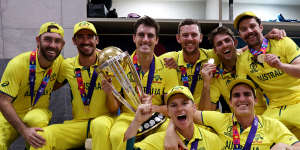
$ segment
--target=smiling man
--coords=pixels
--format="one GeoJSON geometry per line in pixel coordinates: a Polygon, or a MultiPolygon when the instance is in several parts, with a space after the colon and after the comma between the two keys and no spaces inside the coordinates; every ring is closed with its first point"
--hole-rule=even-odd
{"type": "Polygon", "coordinates": [[[177,73],[179,84],[188,87],[191,91],[195,99],[195,103],[198,109],[203,109],[203,106],[199,103],[202,95],[202,88],[208,84],[204,83],[200,71],[204,63],[208,63],[207,62],[209,58],[216,58],[212,49],[208,50],[201,48],[199,48],[199,44],[202,42],[203,36],[201,33],[201,29],[200,25],[197,20],[189,19],[184,19],[179,23],[178,28],[178,32],[176,35],[177,42],[182,46],[182,50],[175,52],[169,52],[159,57],[165,60],[167,66],[177,68],[177,73]]]}
{"type": "MultiPolygon", "coordinates": [[[[178,84],[178,82],[175,69],[170,69],[166,68],[162,60],[154,55],[154,48],[157,43],[159,39],[158,35],[159,31],[159,26],[157,22],[152,18],[148,16],[143,17],[138,19],[134,25],[134,29],[133,40],[136,46],[136,50],[134,52],[131,57],[136,70],[141,80],[142,87],[146,95],[152,95],[151,101],[141,101],[142,104],[151,103],[156,106],[159,113],[166,114],[166,106],[164,101],[167,91],[178,84]]],[[[110,134],[110,138],[112,145],[112,150],[124,150],[126,147],[126,139],[124,142],[124,134],[129,126],[134,117],[135,114],[128,109],[125,105],[121,105],[121,114],[117,118],[111,130],[110,134]]],[[[146,123],[143,129],[152,129],[156,127],[155,131],[151,130],[154,132],[165,130],[167,127],[167,123],[163,121],[155,121],[160,123],[159,124],[146,123]],[[152,125],[149,127],[148,125],[152,125]]],[[[129,69],[125,71],[134,88],[136,86],[134,81],[132,78],[132,74],[129,69]]],[[[125,94],[125,99],[130,99],[125,94]]],[[[147,134],[139,136],[142,137],[147,136],[147,134]]],[[[156,116],[160,117],[161,115],[156,116]]]]}
{"type": "Polygon", "coordinates": [[[98,65],[97,56],[98,51],[96,47],[99,41],[96,29],[92,23],[86,21],[82,21],[75,24],[73,32],[73,44],[77,47],[78,55],[64,60],[60,68],[60,72],[56,83],[63,83],[68,82],[71,90],[72,97],[71,101],[72,105],[72,114],[73,119],[64,121],[62,124],[54,124],[43,128],[44,132],[39,132],[40,135],[46,139],[46,143],[40,150],[47,150],[58,149],[62,150],[80,147],[84,145],[85,141],[88,137],[92,137],[92,149],[98,150],[102,149],[109,150],[111,149],[111,144],[109,140],[109,132],[114,121],[113,114],[118,108],[118,102],[115,100],[110,87],[110,83],[105,80],[101,84],[101,81],[95,69],[98,65]]]}
{"type": "Polygon", "coordinates": [[[42,131],[41,127],[47,126],[51,118],[51,113],[48,109],[50,96],[61,64],[64,58],[60,54],[65,42],[63,38],[64,36],[64,31],[62,27],[56,23],[52,22],[47,22],[40,27],[40,31],[36,38],[37,48],[36,48],[30,52],[23,53],[13,58],[8,64],[2,77],[0,85],[0,108],[1,112],[0,117],[0,150],[7,150],[10,144],[17,138],[19,134],[22,135],[29,144],[34,147],[40,147],[45,143],[45,139],[38,135],[36,131],[42,131]]]}
{"type": "MultiPolygon", "coordinates": [[[[210,40],[213,46],[214,51],[218,57],[220,64],[216,65],[212,64],[207,64],[209,63],[203,65],[203,69],[201,71],[203,78],[204,82],[210,83],[210,86],[205,87],[202,92],[207,93],[207,97],[202,97],[201,102],[202,100],[205,110],[216,109],[216,104],[219,100],[219,96],[223,96],[228,105],[230,101],[230,92],[229,85],[231,81],[240,76],[246,76],[242,74],[238,74],[238,70],[237,65],[238,66],[245,61],[241,59],[244,53],[236,49],[237,41],[234,36],[233,32],[227,27],[221,26],[213,30],[210,35],[210,40]],[[213,73],[214,70],[216,70],[214,74],[213,73]]],[[[257,96],[259,100],[255,108],[255,114],[261,114],[265,111],[266,107],[265,101],[261,92],[261,90],[257,90],[257,96]]],[[[232,112],[232,107],[231,110],[232,112]]]]}
{"type": "MultiPolygon", "coordinates": [[[[225,143],[224,150],[241,149],[249,150],[252,149],[265,149],[278,150],[296,148],[300,148],[300,143],[296,137],[278,120],[262,116],[255,115],[254,110],[254,106],[257,102],[255,87],[253,83],[249,80],[242,78],[237,78],[236,80],[232,81],[229,86],[230,88],[230,104],[233,109],[233,113],[223,113],[212,111],[196,111],[194,121],[203,125],[208,126],[213,128],[224,143],[225,143]]],[[[172,145],[176,148],[177,142],[173,140],[176,135],[173,128],[173,131],[171,130],[167,133],[168,137],[166,142],[171,143],[176,143],[172,145]]]]}
{"type": "MultiPolygon", "coordinates": [[[[175,86],[168,92],[167,99],[167,111],[172,123],[171,128],[175,128],[176,134],[180,137],[180,141],[184,142],[185,146],[189,149],[196,150],[200,149],[217,150],[221,150],[223,145],[218,136],[204,129],[198,125],[194,124],[193,118],[196,111],[196,107],[194,103],[194,99],[193,96],[188,88],[184,86],[175,86]]],[[[141,124],[142,123],[149,118],[154,111],[151,104],[143,104],[138,107],[135,118],[132,122],[126,133],[126,139],[128,139],[127,146],[127,150],[137,149],[144,150],[164,150],[164,142],[166,131],[158,133],[151,135],[141,142],[134,144],[134,139],[138,129],[141,124]]]]}
{"type": "Polygon", "coordinates": [[[237,29],[241,38],[248,44],[249,50],[245,51],[246,54],[242,57],[243,63],[238,71],[245,74],[248,74],[255,83],[262,89],[264,94],[268,97],[267,102],[267,110],[262,114],[277,119],[282,122],[300,139],[300,117],[294,117],[294,114],[299,114],[300,102],[300,52],[299,48],[292,39],[285,37],[279,40],[265,39],[262,34],[263,26],[259,18],[253,12],[244,12],[236,17],[234,23],[235,28],[237,29]]]}

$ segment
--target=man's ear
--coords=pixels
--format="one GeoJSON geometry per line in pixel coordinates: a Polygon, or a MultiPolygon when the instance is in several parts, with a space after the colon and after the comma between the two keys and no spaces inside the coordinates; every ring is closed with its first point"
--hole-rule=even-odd
{"type": "Polygon", "coordinates": [[[41,36],[36,36],[36,41],[38,49],[40,46],[40,42],[41,38],[40,40],[41,36]]]}
{"type": "Polygon", "coordinates": [[[193,109],[193,111],[196,112],[197,110],[197,108],[196,103],[193,103],[193,107],[192,105],[193,109]]]}
{"type": "Polygon", "coordinates": [[[181,43],[180,34],[176,34],[176,39],[178,43],[181,43]]]}
{"type": "Polygon", "coordinates": [[[229,106],[232,108],[233,108],[232,101],[230,98],[229,102],[229,106]]]}
{"type": "Polygon", "coordinates": [[[238,44],[238,40],[236,39],[234,39],[234,45],[236,48],[238,44]]]}
{"type": "Polygon", "coordinates": [[[262,33],[263,29],[263,25],[261,25],[263,24],[259,25],[259,27],[262,33]]]}
{"type": "Polygon", "coordinates": [[[72,38],[73,45],[74,44],[76,47],[76,40],[74,35],[72,38]]]}
{"type": "Polygon", "coordinates": [[[136,40],[134,39],[136,39],[136,35],[134,33],[132,37],[133,39],[134,44],[136,40]]]}
{"type": "Polygon", "coordinates": [[[258,102],[258,98],[256,98],[258,97],[254,98],[255,106],[258,102]]]}
{"type": "Polygon", "coordinates": [[[203,38],[203,34],[201,32],[200,35],[199,43],[202,43],[203,38]]]}

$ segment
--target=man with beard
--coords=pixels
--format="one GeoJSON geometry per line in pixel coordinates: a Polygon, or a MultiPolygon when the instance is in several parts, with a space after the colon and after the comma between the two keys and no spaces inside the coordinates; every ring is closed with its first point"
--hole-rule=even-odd
{"type": "Polygon", "coordinates": [[[204,84],[200,73],[203,63],[207,63],[208,59],[211,58],[216,57],[212,50],[208,50],[200,48],[199,49],[199,45],[202,41],[203,37],[201,33],[201,29],[199,24],[196,20],[188,19],[184,19],[179,23],[178,28],[178,33],[176,37],[178,43],[181,44],[182,50],[178,52],[170,52],[160,56],[162,58],[166,61],[166,65],[169,66],[174,63],[176,64],[178,80],[180,84],[185,86],[189,88],[193,94],[197,108],[202,110],[203,106],[200,103],[201,96],[202,92],[202,88],[209,85],[204,84]],[[175,62],[171,63],[174,58],[175,62]]]}
{"type": "Polygon", "coordinates": [[[235,18],[234,22],[234,26],[238,31],[241,38],[248,44],[249,50],[245,51],[246,54],[241,58],[244,62],[240,64],[238,71],[249,75],[252,80],[260,87],[267,98],[267,110],[262,114],[277,119],[282,122],[298,137],[300,137],[300,117],[294,117],[294,115],[299,113],[300,103],[300,79],[298,79],[300,76],[300,54],[299,47],[290,38],[286,37],[280,40],[265,39],[262,33],[263,27],[259,18],[253,12],[244,12],[235,18]]]}
{"type": "MultiPolygon", "coordinates": [[[[207,63],[210,58],[212,58],[215,60],[214,64],[218,64],[218,58],[212,49],[207,49],[199,48],[199,44],[202,42],[202,38],[201,29],[199,24],[196,20],[188,19],[184,19],[179,23],[178,28],[178,34],[176,35],[177,43],[181,44],[182,50],[178,52],[169,52],[159,57],[164,59],[167,67],[176,68],[177,70],[178,82],[182,85],[189,87],[195,99],[195,103],[198,109],[203,110],[215,110],[217,105],[217,101],[211,105],[206,105],[202,99],[209,97],[209,92],[202,92],[203,89],[210,89],[210,80],[203,80],[203,76],[202,76],[200,71],[203,67],[204,63],[207,63]]],[[[282,32],[277,29],[273,29],[268,35],[268,37],[273,38],[280,38],[282,32]]],[[[215,68],[208,66],[212,72],[215,68]]]]}
{"type": "Polygon", "coordinates": [[[72,109],[73,119],[66,121],[62,124],[56,124],[43,128],[44,131],[39,133],[42,137],[46,139],[46,144],[41,149],[45,150],[58,149],[66,149],[77,148],[83,146],[86,140],[90,135],[92,138],[92,149],[98,150],[100,149],[111,150],[111,144],[109,140],[109,132],[114,120],[112,113],[115,113],[118,109],[118,102],[114,99],[109,81],[106,80],[101,83],[98,74],[95,70],[98,65],[97,56],[97,50],[96,46],[99,41],[95,27],[92,23],[85,21],[81,21],[74,26],[73,38],[72,39],[75,46],[76,44],[78,51],[78,56],[71,58],[65,59],[62,64],[60,69],[61,71],[58,77],[57,82],[61,84],[67,81],[70,85],[72,96],[72,109]]]}
{"type": "MultiPolygon", "coordinates": [[[[201,101],[205,108],[205,110],[213,109],[217,109],[216,103],[222,95],[226,102],[229,106],[230,89],[228,87],[231,81],[241,75],[237,74],[237,70],[236,65],[237,66],[244,61],[240,59],[244,53],[238,52],[236,48],[237,42],[232,31],[228,27],[221,26],[213,30],[210,35],[210,42],[212,43],[214,52],[216,53],[220,62],[217,66],[213,64],[204,64],[201,73],[203,77],[203,81],[210,83],[210,86],[205,87],[202,92],[208,93],[206,97],[202,97],[201,101]]],[[[257,96],[259,100],[255,106],[255,110],[256,114],[261,114],[265,111],[266,107],[261,91],[262,90],[257,90],[257,96]]],[[[232,112],[232,108],[231,109],[232,112]]]]}
{"type": "Polygon", "coordinates": [[[41,127],[47,126],[51,117],[51,112],[48,110],[50,94],[53,90],[53,86],[57,78],[58,71],[63,60],[63,58],[60,53],[65,43],[64,38],[64,31],[62,27],[56,23],[52,22],[47,22],[41,26],[38,36],[36,38],[37,48],[30,52],[27,52],[19,55],[10,60],[1,79],[0,88],[0,108],[1,112],[0,117],[0,150],[7,150],[10,144],[17,138],[19,134],[22,135],[29,144],[34,147],[40,147],[45,143],[45,139],[38,135],[36,131],[42,131],[41,127]]]}
{"type": "MultiPolygon", "coordinates": [[[[222,113],[214,111],[196,111],[194,117],[195,123],[201,124],[213,128],[224,143],[224,150],[235,150],[239,149],[248,150],[264,150],[268,149],[275,150],[300,149],[300,143],[296,137],[279,121],[275,119],[264,116],[260,116],[255,114],[254,110],[254,106],[257,102],[256,93],[254,84],[250,80],[243,78],[237,78],[229,83],[230,95],[230,104],[233,109],[233,113],[222,113]]],[[[177,139],[179,138],[174,130],[175,130],[174,125],[170,124],[166,134],[165,143],[172,145],[165,149],[177,149],[178,145],[177,139]]]]}
{"type": "MultiPolygon", "coordinates": [[[[146,95],[152,95],[152,99],[150,102],[142,100],[141,103],[143,104],[152,102],[153,105],[156,106],[159,113],[166,114],[166,106],[164,102],[164,99],[168,90],[177,85],[178,83],[175,69],[169,69],[164,66],[164,62],[158,58],[154,54],[154,48],[157,43],[159,39],[158,35],[159,31],[159,26],[157,22],[151,17],[146,16],[137,20],[137,21],[134,25],[134,31],[133,40],[136,46],[136,50],[134,52],[131,57],[134,65],[140,77],[143,90],[146,95]]],[[[111,130],[110,137],[112,145],[112,150],[124,150],[126,146],[126,141],[124,141],[124,134],[129,126],[134,117],[135,114],[123,105],[122,104],[121,109],[122,113],[117,118],[111,130]]],[[[148,130],[157,127],[154,132],[159,131],[165,130],[167,126],[167,123],[160,120],[164,120],[161,115],[158,115],[158,121],[149,122],[145,123],[144,129],[148,130]]],[[[129,70],[125,70],[126,73],[134,88],[136,84],[132,78],[132,74],[129,70]]],[[[148,135],[142,135],[139,137],[144,137],[148,135]]],[[[126,96],[125,99],[129,99],[126,96]]],[[[153,130],[149,132],[151,134],[153,130]]]]}
{"type": "MultiPolygon", "coordinates": [[[[188,88],[184,86],[176,86],[169,90],[166,101],[168,114],[173,124],[177,134],[182,142],[185,142],[185,146],[189,149],[196,150],[201,149],[216,150],[220,150],[223,146],[222,142],[217,135],[210,132],[195,124],[193,120],[196,109],[193,96],[188,88]]],[[[138,107],[135,117],[130,126],[126,131],[125,140],[127,140],[127,150],[139,149],[140,150],[164,150],[164,141],[166,132],[160,132],[149,136],[142,142],[136,143],[134,146],[135,137],[140,125],[149,118],[154,111],[154,109],[151,104],[143,104],[138,107]]]]}

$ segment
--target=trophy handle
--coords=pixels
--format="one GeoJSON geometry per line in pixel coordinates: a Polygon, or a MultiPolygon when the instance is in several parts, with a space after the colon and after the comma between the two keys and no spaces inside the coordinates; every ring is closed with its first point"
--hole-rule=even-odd
{"type": "MultiPolygon", "coordinates": [[[[113,85],[112,83],[111,87],[112,85],[112,92],[115,97],[124,105],[131,111],[134,113],[137,111],[126,101],[116,89],[113,85]]],[[[101,79],[105,79],[107,80],[110,78],[106,76],[105,77],[105,73],[101,71],[99,74],[99,75],[101,79]]]]}
{"type": "Polygon", "coordinates": [[[135,106],[138,106],[140,104],[140,100],[139,96],[136,92],[127,76],[127,75],[122,67],[119,63],[118,61],[119,59],[115,57],[116,58],[111,59],[111,61],[109,60],[111,65],[109,65],[110,68],[113,72],[116,78],[121,85],[125,91],[125,92],[129,98],[133,101],[135,106]]]}
{"type": "Polygon", "coordinates": [[[136,68],[135,68],[133,63],[127,52],[124,52],[127,54],[124,59],[126,59],[124,60],[128,63],[126,63],[130,69],[133,75],[134,79],[136,83],[136,86],[139,96],[142,96],[144,94],[143,89],[143,87],[141,83],[141,80],[136,70],[136,68]]]}

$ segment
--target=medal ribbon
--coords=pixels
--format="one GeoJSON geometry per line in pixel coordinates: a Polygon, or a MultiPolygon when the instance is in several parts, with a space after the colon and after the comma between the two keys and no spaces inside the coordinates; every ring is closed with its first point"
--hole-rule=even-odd
{"type": "Polygon", "coordinates": [[[50,68],[45,76],[42,81],[37,91],[34,101],[33,100],[34,94],[34,90],[36,75],[35,77],[36,69],[36,50],[33,50],[30,55],[29,73],[30,92],[31,98],[31,105],[34,106],[38,101],[40,97],[43,93],[50,79],[51,74],[52,72],[52,68],[50,68]]]}
{"type": "MultiPolygon", "coordinates": [[[[234,78],[235,78],[235,74],[233,73],[231,73],[231,72],[221,68],[219,64],[216,68],[216,73],[215,71],[214,77],[219,78],[221,76],[222,78],[229,77],[227,76],[234,78]]],[[[234,67],[232,71],[235,71],[235,67],[234,67]]]]}
{"type": "MultiPolygon", "coordinates": [[[[257,130],[258,126],[258,120],[257,116],[255,116],[254,120],[253,120],[251,128],[249,133],[245,144],[243,150],[250,150],[251,146],[257,130]]],[[[233,122],[233,126],[232,128],[233,134],[233,138],[234,150],[241,150],[240,142],[240,138],[239,133],[237,129],[237,122],[233,122]]],[[[232,119],[233,121],[233,117],[232,115],[232,119]]]]}
{"type": "Polygon", "coordinates": [[[254,50],[256,49],[250,48],[250,52],[255,56],[257,56],[263,53],[264,55],[266,52],[266,51],[268,44],[268,39],[264,38],[263,41],[263,42],[259,51],[254,50]]]}
{"type": "Polygon", "coordinates": [[[189,150],[197,150],[199,139],[196,139],[191,145],[191,149],[189,150]]]}
{"type": "Polygon", "coordinates": [[[189,68],[189,64],[187,64],[187,67],[181,67],[180,66],[181,74],[181,79],[183,83],[183,85],[189,88],[192,94],[194,93],[195,87],[198,80],[198,76],[200,71],[201,63],[200,61],[199,64],[198,62],[195,68],[194,74],[192,80],[191,87],[189,87],[187,72],[187,68],[188,66],[189,68]]]}
{"type": "Polygon", "coordinates": [[[89,105],[91,101],[91,99],[94,89],[98,75],[98,73],[97,73],[95,68],[98,66],[94,66],[94,69],[90,83],[90,86],[88,88],[88,94],[86,94],[85,87],[83,83],[82,75],[81,74],[81,70],[80,68],[76,68],[75,70],[75,74],[77,81],[78,85],[78,89],[80,93],[82,101],[84,105],[89,105]]]}
{"type": "MultiPolygon", "coordinates": [[[[146,94],[150,94],[151,92],[151,87],[154,76],[155,68],[155,58],[153,55],[152,63],[151,61],[150,68],[147,81],[146,94]]],[[[139,76],[140,76],[140,72],[141,68],[138,64],[137,56],[136,53],[133,57],[133,63],[139,76]]]]}

